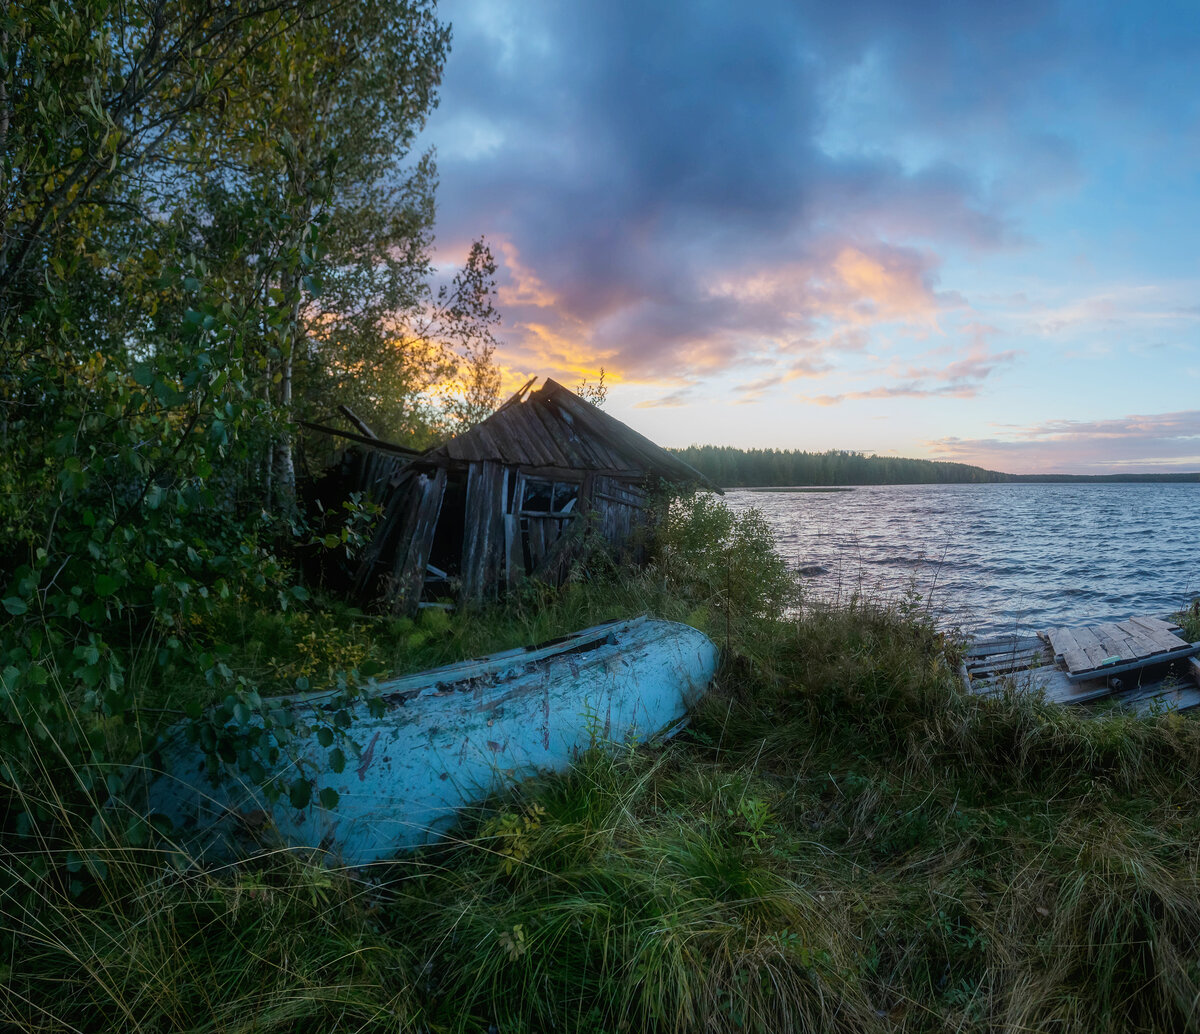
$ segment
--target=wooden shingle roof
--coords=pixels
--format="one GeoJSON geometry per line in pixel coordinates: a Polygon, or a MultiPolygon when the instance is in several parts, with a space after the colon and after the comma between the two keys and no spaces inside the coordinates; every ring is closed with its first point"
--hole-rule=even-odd
{"type": "Polygon", "coordinates": [[[657,475],[669,481],[697,483],[719,492],[719,488],[695,469],[612,416],[584,400],[548,377],[539,389],[530,391],[531,382],[479,425],[422,455],[422,461],[496,462],[513,465],[599,471],[630,476],[657,475]]]}

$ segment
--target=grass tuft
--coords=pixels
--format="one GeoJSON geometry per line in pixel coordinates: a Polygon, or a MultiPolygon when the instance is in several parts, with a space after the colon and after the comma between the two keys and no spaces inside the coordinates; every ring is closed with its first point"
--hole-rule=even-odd
{"type": "MultiPolygon", "coordinates": [[[[0,1022],[25,1031],[575,1031],[604,1034],[628,1031],[1184,1031],[1200,1027],[1200,724],[1187,715],[1085,717],[1028,695],[964,696],[955,675],[957,646],[918,614],[854,599],[841,608],[765,606],[757,585],[720,574],[720,563],[750,562],[733,550],[607,585],[574,585],[555,595],[534,588],[503,612],[403,628],[395,666],[423,665],[543,637],[636,610],[695,619],[726,646],[716,684],[684,733],[668,743],[586,751],[569,772],[533,778],[465,813],[452,839],[396,861],[357,871],[322,869],[295,853],[275,853],[205,872],[150,839],[135,847],[120,815],[103,809],[104,787],[72,785],[70,758],[47,744],[1,788],[9,811],[0,866],[0,1022]],[[94,814],[112,815],[116,833],[89,824],[94,814]],[[19,813],[40,816],[22,833],[19,813]]],[[[385,649],[386,624],[341,612],[336,651],[385,649]]],[[[241,625],[254,648],[228,655],[239,676],[273,665],[251,620],[241,625]]],[[[79,730],[87,742],[111,734],[110,757],[132,745],[102,726],[79,730]]]]}

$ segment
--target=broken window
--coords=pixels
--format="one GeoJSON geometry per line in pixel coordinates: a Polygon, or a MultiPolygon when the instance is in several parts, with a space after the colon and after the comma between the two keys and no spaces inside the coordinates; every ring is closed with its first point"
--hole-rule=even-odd
{"type": "Polygon", "coordinates": [[[572,513],[577,505],[580,486],[578,483],[531,479],[525,481],[520,512],[524,515],[535,515],[546,516],[572,513]]]}

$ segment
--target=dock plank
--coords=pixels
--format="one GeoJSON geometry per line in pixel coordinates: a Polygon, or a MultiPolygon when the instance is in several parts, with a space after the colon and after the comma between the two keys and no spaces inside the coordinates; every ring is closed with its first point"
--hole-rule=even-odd
{"type": "Polygon", "coordinates": [[[973,672],[994,671],[1008,671],[1043,663],[1054,658],[1047,657],[1045,648],[1040,646],[1016,652],[1010,652],[970,658],[966,662],[967,669],[973,672]]]}
{"type": "Polygon", "coordinates": [[[1150,636],[1148,630],[1142,626],[1127,621],[1119,623],[1117,627],[1126,635],[1132,647],[1138,656],[1149,656],[1160,651],[1158,644],[1150,636]]]}
{"type": "Polygon", "coordinates": [[[1176,649],[1181,645],[1186,644],[1185,640],[1174,634],[1163,630],[1158,630],[1148,634],[1148,636],[1156,645],[1160,651],[1170,651],[1176,649]]]}
{"type": "Polygon", "coordinates": [[[966,651],[967,658],[971,659],[1042,647],[1043,639],[1039,636],[1022,636],[999,639],[986,640],[972,644],[966,651]]]}
{"type": "Polygon", "coordinates": [[[1093,631],[1110,656],[1118,656],[1123,660],[1135,660],[1139,655],[1128,635],[1111,622],[1095,626],[1093,631]]]}
{"type": "Polygon", "coordinates": [[[1108,698],[1119,707],[1142,715],[1161,710],[1185,710],[1200,706],[1200,643],[1190,644],[1176,633],[1179,627],[1161,619],[1141,616],[1118,622],[1100,622],[1085,628],[1055,628],[1034,637],[1012,637],[975,644],[967,651],[961,670],[964,684],[971,693],[987,696],[1008,692],[1039,692],[1050,702],[1085,705],[1090,709],[1108,698]],[[1156,679],[1143,685],[1144,671],[1152,666],[1184,662],[1196,685],[1156,679]]]}
{"type": "Polygon", "coordinates": [[[1073,681],[1083,680],[1098,674],[1115,675],[1142,669],[1152,665],[1158,665],[1187,658],[1200,650],[1200,644],[1194,646],[1180,640],[1178,648],[1172,651],[1159,653],[1149,657],[1141,657],[1133,661],[1114,663],[1096,671],[1070,672],[1067,676],[1073,681]]]}
{"type": "Polygon", "coordinates": [[[1086,670],[1092,667],[1091,660],[1087,652],[1085,645],[1081,643],[1077,637],[1081,630],[1062,627],[1051,630],[1048,634],[1052,647],[1056,656],[1060,656],[1067,667],[1072,672],[1086,670]]]}
{"type": "Polygon", "coordinates": [[[1143,617],[1132,617],[1126,624],[1137,630],[1142,637],[1154,643],[1163,649],[1173,649],[1176,644],[1182,641],[1172,630],[1178,631],[1178,626],[1172,626],[1169,622],[1143,617]]]}
{"type": "Polygon", "coordinates": [[[1135,616],[1128,619],[1130,622],[1143,627],[1150,631],[1174,632],[1179,630],[1180,626],[1172,622],[1152,616],[1135,616]]]}
{"type": "Polygon", "coordinates": [[[1056,655],[1064,655],[1069,651],[1077,650],[1078,648],[1072,629],[1065,627],[1059,627],[1048,631],[1047,636],[1056,655]]]}
{"type": "Polygon", "coordinates": [[[1169,654],[1175,654],[1189,644],[1169,630],[1175,626],[1158,618],[1136,617],[1122,622],[1108,622],[1086,627],[1052,629],[1046,634],[1057,657],[1061,658],[1072,678],[1076,680],[1092,672],[1106,671],[1119,665],[1125,670],[1140,663],[1150,664],[1169,654]]]}
{"type": "Polygon", "coordinates": [[[1074,631],[1076,641],[1085,652],[1090,663],[1084,668],[1079,670],[1092,670],[1100,668],[1111,655],[1106,650],[1092,628],[1079,628],[1074,631]]]}

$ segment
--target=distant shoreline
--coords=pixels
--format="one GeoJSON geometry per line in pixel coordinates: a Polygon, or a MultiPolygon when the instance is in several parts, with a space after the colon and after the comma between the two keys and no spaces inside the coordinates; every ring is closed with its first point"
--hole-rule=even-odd
{"type": "Polygon", "coordinates": [[[669,451],[722,488],[795,490],[823,488],[832,489],[872,485],[931,484],[1028,483],[1084,484],[1088,483],[1141,484],[1200,483],[1200,472],[1167,471],[1094,474],[1012,474],[956,462],[883,456],[838,450],[811,452],[796,450],[756,449],[696,445],[669,451]]]}
{"type": "Polygon", "coordinates": [[[723,486],[728,489],[743,491],[757,492],[796,493],[827,493],[850,492],[861,486],[757,486],[753,487],[747,486],[723,486]]]}

